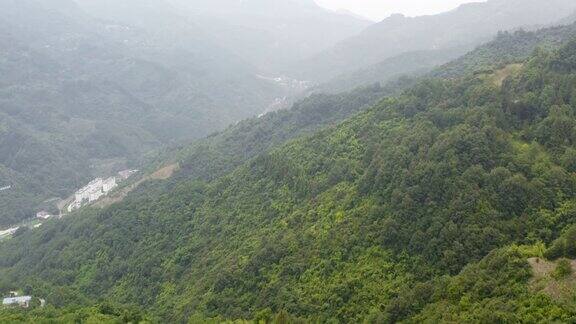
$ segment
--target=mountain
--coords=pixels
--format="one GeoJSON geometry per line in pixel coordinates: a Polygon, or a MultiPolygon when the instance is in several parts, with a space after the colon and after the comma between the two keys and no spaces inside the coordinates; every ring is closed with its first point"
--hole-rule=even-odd
{"type": "MultiPolygon", "coordinates": [[[[232,126],[225,130],[170,153],[171,158],[167,160],[180,164],[180,170],[174,177],[174,183],[185,179],[209,181],[225,175],[241,165],[259,155],[298,137],[310,135],[321,129],[336,125],[351,116],[369,107],[383,98],[402,90],[410,84],[411,80],[400,80],[383,86],[378,85],[357,89],[347,93],[331,94],[314,94],[294,104],[291,108],[270,113],[258,118],[249,119],[232,126]]],[[[162,156],[164,160],[162,164],[167,164],[166,156],[162,156]]]]}
{"type": "MultiPolygon", "coordinates": [[[[247,161],[292,139],[309,134],[338,123],[354,114],[366,109],[372,104],[411,86],[415,82],[415,78],[398,77],[395,81],[387,82],[384,86],[374,85],[366,87],[359,87],[355,90],[346,93],[330,94],[317,93],[296,103],[292,108],[271,113],[241,122],[207,138],[160,155],[151,167],[150,172],[167,165],[179,165],[179,170],[173,177],[172,184],[187,180],[196,180],[209,181],[224,175],[247,161]]],[[[504,66],[525,61],[538,48],[551,50],[558,47],[576,35],[576,24],[571,25],[547,28],[532,32],[519,31],[512,33],[502,32],[492,41],[475,49],[471,52],[448,64],[437,68],[431,73],[425,74],[420,78],[459,78],[467,75],[492,73],[504,66]]],[[[310,91],[330,90],[326,84],[310,91]]],[[[147,187],[147,190],[168,190],[161,184],[158,188],[147,187]]],[[[423,53],[415,56],[423,59],[427,55],[423,53]]]]}
{"type": "Polygon", "coordinates": [[[136,24],[144,28],[154,26],[158,20],[157,9],[170,13],[170,25],[179,22],[179,28],[184,25],[194,25],[210,41],[237,55],[259,69],[260,73],[275,74],[287,66],[332,46],[339,41],[356,34],[372,23],[350,15],[332,12],[319,7],[313,0],[247,0],[243,1],[231,0],[192,0],[167,0],[148,2],[131,0],[111,1],[107,0],[103,1],[77,0],[83,8],[97,17],[136,24]]]}
{"type": "Polygon", "coordinates": [[[546,26],[564,18],[576,10],[576,2],[569,0],[554,0],[545,2],[538,0],[490,0],[486,2],[465,4],[452,11],[433,16],[409,17],[394,15],[377,24],[371,26],[358,35],[345,40],[328,50],[301,63],[296,69],[300,71],[297,77],[317,81],[326,81],[344,73],[350,73],[404,53],[418,51],[458,49],[462,51],[470,50],[493,37],[499,31],[513,30],[522,27],[546,26]]]}
{"type": "Polygon", "coordinates": [[[563,25],[541,29],[536,31],[527,31],[521,30],[514,32],[500,32],[494,40],[479,47],[463,56],[435,69],[428,74],[432,77],[453,78],[461,77],[468,73],[481,72],[525,60],[539,48],[543,48],[552,49],[557,48],[566,42],[572,39],[576,33],[576,23],[572,22],[571,24],[563,25]]]}
{"type": "MultiPolygon", "coordinates": [[[[308,97],[297,102],[289,109],[281,110],[243,121],[215,134],[189,145],[184,145],[159,156],[152,170],[160,166],[176,163],[182,167],[174,177],[176,182],[186,180],[198,180],[209,181],[224,175],[249,160],[295,138],[312,134],[320,130],[337,124],[388,96],[393,96],[415,84],[419,78],[397,77],[381,84],[377,82],[365,87],[359,86],[353,91],[332,94],[328,93],[329,85],[324,84],[312,89],[313,93],[308,97]]],[[[576,23],[570,25],[546,28],[533,32],[519,31],[512,33],[502,32],[493,40],[449,63],[438,67],[429,73],[422,75],[419,79],[441,78],[446,79],[460,78],[471,75],[493,73],[503,67],[527,60],[537,49],[548,50],[557,49],[576,35],[576,23]]],[[[427,55],[418,53],[414,56],[422,58],[427,55]]],[[[393,67],[392,61],[389,66],[393,67]]]]}
{"type": "Polygon", "coordinates": [[[477,47],[464,55],[459,49],[421,51],[404,53],[363,69],[341,75],[333,79],[310,88],[306,92],[311,93],[323,92],[328,93],[335,93],[373,84],[385,83],[403,76],[419,77],[435,77],[448,78],[461,77],[467,74],[477,72],[486,72],[486,70],[525,60],[538,48],[556,48],[572,38],[575,32],[576,26],[573,22],[569,23],[570,19],[564,19],[551,27],[530,31],[521,29],[513,32],[499,32],[494,39],[477,47]]]}
{"type": "Polygon", "coordinates": [[[186,1],[166,0],[158,1],[22,0],[0,0],[1,53],[0,100],[0,152],[6,153],[0,159],[0,189],[9,186],[11,190],[0,192],[0,228],[31,217],[41,208],[57,212],[53,202],[64,198],[95,176],[106,176],[128,166],[135,166],[153,151],[208,135],[240,120],[276,109],[281,99],[301,91],[301,82],[262,75],[291,60],[311,55],[363,29],[369,22],[347,15],[333,13],[319,7],[312,1],[186,1]]]}
{"type": "Polygon", "coordinates": [[[169,15],[163,16],[157,11],[158,29],[154,32],[132,25],[95,19],[70,0],[33,1],[0,0],[0,25],[3,31],[0,41],[4,50],[0,54],[1,65],[0,88],[0,153],[0,185],[12,188],[0,193],[0,225],[8,225],[32,216],[40,207],[53,208],[42,203],[52,198],[65,198],[92,178],[113,173],[140,160],[149,152],[181,141],[199,138],[244,118],[260,114],[277,98],[285,95],[286,90],[277,84],[257,76],[255,69],[234,54],[204,40],[194,27],[180,28],[177,40],[169,35],[175,31],[169,15]]]}
{"type": "MultiPolygon", "coordinates": [[[[553,287],[574,287],[571,264],[562,258],[574,258],[574,222],[576,182],[576,129],[573,85],[576,79],[576,42],[570,41],[553,50],[540,50],[520,62],[454,78],[422,80],[399,95],[385,99],[341,123],[280,145],[275,145],[235,168],[211,176],[178,177],[165,181],[170,184],[157,191],[158,180],[145,183],[122,202],[101,210],[87,209],[62,220],[45,223],[39,230],[19,231],[13,239],[0,243],[0,292],[21,288],[36,296],[43,296],[57,309],[52,312],[24,313],[14,310],[1,310],[1,316],[59,316],[57,312],[114,316],[125,312],[128,318],[144,318],[122,308],[137,303],[149,319],[161,322],[214,322],[237,319],[292,322],[570,322],[576,317],[572,290],[553,287]]],[[[281,123],[280,113],[263,122],[281,123]]],[[[257,138],[259,131],[252,126],[247,133],[257,138]]],[[[298,113],[285,115],[291,124],[298,113]]],[[[217,146],[229,139],[220,135],[217,146]]],[[[245,145],[235,155],[251,149],[245,145]]]]}
{"type": "Polygon", "coordinates": [[[351,72],[342,74],[330,80],[309,89],[309,91],[314,92],[336,93],[348,91],[357,87],[367,86],[373,84],[385,84],[390,81],[405,76],[412,76],[412,77],[425,75],[433,69],[461,56],[466,53],[459,49],[452,49],[448,50],[435,50],[408,52],[392,57],[373,65],[351,72]]]}
{"type": "MultiPolygon", "coordinates": [[[[181,142],[200,138],[238,121],[276,108],[283,98],[300,91],[302,82],[262,76],[265,72],[276,73],[280,67],[307,56],[367,26],[370,22],[321,9],[312,1],[224,1],[219,2],[166,0],[162,1],[2,0],[1,25],[4,32],[0,39],[3,46],[0,85],[0,151],[4,153],[0,161],[0,188],[10,186],[10,190],[0,192],[0,226],[5,227],[32,216],[40,209],[56,210],[54,204],[96,176],[107,176],[123,168],[140,164],[151,152],[181,142]]],[[[459,53],[458,47],[447,50],[428,50],[404,53],[327,83],[312,91],[334,92],[394,79],[405,73],[422,74],[435,65],[441,64],[459,53]]]]}

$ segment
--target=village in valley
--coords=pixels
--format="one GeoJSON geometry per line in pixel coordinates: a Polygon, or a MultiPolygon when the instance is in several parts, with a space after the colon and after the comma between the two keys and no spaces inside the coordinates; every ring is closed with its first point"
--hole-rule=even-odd
{"type": "MultiPolygon", "coordinates": [[[[105,179],[101,178],[96,178],[83,187],[79,189],[70,198],[61,201],[58,205],[59,213],[56,215],[45,210],[41,210],[36,213],[36,218],[25,222],[17,226],[2,230],[0,230],[0,240],[8,238],[15,234],[22,227],[36,228],[41,226],[42,222],[54,218],[61,218],[67,214],[86,206],[94,203],[107,196],[117,188],[120,183],[126,180],[139,171],[137,170],[124,170],[119,172],[116,176],[109,177],[105,179]]],[[[11,186],[0,188],[0,191],[6,190],[10,190],[11,186]]]]}
{"type": "MultiPolygon", "coordinates": [[[[105,179],[101,178],[96,178],[83,187],[77,190],[74,195],[59,204],[60,213],[56,215],[44,210],[38,211],[35,218],[8,229],[0,230],[0,240],[9,238],[17,232],[21,228],[37,228],[41,226],[42,222],[54,218],[61,218],[67,214],[98,201],[107,196],[117,188],[121,182],[126,181],[139,170],[125,170],[118,172],[117,176],[109,177],[105,179]]],[[[17,291],[11,291],[8,295],[3,297],[1,307],[20,308],[28,309],[29,308],[45,307],[46,303],[44,299],[23,294],[17,291]]],[[[0,188],[0,191],[10,190],[11,186],[0,188]]]]}

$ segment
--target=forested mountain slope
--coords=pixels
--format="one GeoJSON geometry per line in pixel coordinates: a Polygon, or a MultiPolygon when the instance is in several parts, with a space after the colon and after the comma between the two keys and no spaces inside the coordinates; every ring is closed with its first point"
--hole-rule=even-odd
{"type": "Polygon", "coordinates": [[[480,46],[467,54],[444,65],[437,68],[429,74],[432,77],[439,77],[448,78],[461,77],[466,74],[472,72],[486,72],[485,69],[492,69],[506,65],[522,61],[529,57],[537,48],[548,49],[555,49],[574,37],[576,33],[576,23],[573,22],[569,24],[546,28],[534,31],[527,31],[521,30],[514,32],[500,32],[493,41],[487,43],[480,46]]]}
{"type": "MultiPolygon", "coordinates": [[[[171,182],[177,182],[183,179],[194,179],[211,180],[223,175],[248,160],[276,146],[296,137],[312,133],[324,127],[338,123],[383,98],[397,93],[413,85],[418,78],[390,76],[393,81],[383,82],[381,87],[377,83],[348,92],[337,94],[325,94],[321,92],[338,87],[331,83],[310,89],[314,92],[320,92],[298,102],[290,109],[267,114],[258,118],[249,119],[228,128],[207,138],[160,155],[156,166],[177,163],[182,167],[171,182]]],[[[513,33],[500,33],[496,39],[474,50],[460,58],[437,68],[430,73],[424,75],[420,78],[453,78],[480,73],[489,73],[499,69],[508,64],[522,62],[538,48],[545,50],[555,49],[576,34],[576,24],[549,28],[531,32],[520,31],[513,33]]],[[[415,54],[414,61],[426,55],[427,52],[415,54]]],[[[397,64],[393,58],[390,63],[390,67],[397,64]]],[[[358,85],[363,83],[358,79],[358,85]]]]}
{"type": "Polygon", "coordinates": [[[373,65],[351,72],[342,74],[326,82],[324,82],[310,89],[309,91],[329,93],[336,93],[350,90],[356,88],[376,84],[385,84],[390,81],[405,76],[416,77],[425,75],[433,69],[438,67],[466,53],[463,49],[451,49],[449,50],[440,50],[418,51],[400,54],[373,65]]]}
{"type": "Polygon", "coordinates": [[[304,61],[299,67],[299,77],[319,81],[326,81],[345,73],[352,73],[360,69],[366,69],[389,58],[416,51],[447,50],[458,49],[462,53],[490,40],[499,31],[512,30],[523,27],[546,26],[557,22],[573,13],[576,8],[576,2],[569,0],[553,0],[549,1],[531,0],[488,0],[490,1],[466,4],[452,11],[437,15],[417,17],[405,17],[401,15],[394,15],[377,24],[371,26],[358,35],[350,38],[316,56],[304,61]]]}
{"type": "MultiPolygon", "coordinates": [[[[168,149],[160,153],[147,167],[140,179],[146,181],[160,170],[176,167],[167,181],[157,181],[152,184],[146,183],[145,191],[149,194],[160,193],[170,189],[182,182],[195,180],[208,181],[218,178],[232,171],[239,166],[265,152],[296,138],[310,135],[324,128],[336,125],[353,115],[370,107],[387,96],[397,94],[416,82],[416,79],[402,78],[384,86],[376,85],[356,89],[352,91],[338,94],[314,94],[297,102],[289,109],[281,110],[243,121],[224,130],[190,144],[168,149]]],[[[112,199],[122,199],[124,192],[119,192],[117,196],[113,194],[112,199]]]]}
{"type": "Polygon", "coordinates": [[[338,94],[314,94],[296,103],[289,109],[266,114],[260,117],[246,120],[230,127],[224,131],[210,136],[191,145],[182,147],[175,151],[170,151],[168,155],[163,155],[161,163],[166,164],[166,160],[178,162],[181,168],[172,182],[178,182],[184,178],[189,179],[211,180],[226,174],[247,161],[273,148],[298,137],[310,135],[323,128],[336,125],[344,120],[357,113],[368,108],[383,98],[403,90],[415,81],[410,79],[401,79],[383,86],[376,85],[338,94]]]}
{"type": "Polygon", "coordinates": [[[531,55],[538,48],[554,49],[573,37],[576,30],[576,25],[573,19],[564,19],[555,26],[532,31],[519,30],[511,32],[499,32],[491,41],[481,45],[466,53],[461,53],[462,49],[438,50],[421,51],[404,53],[363,69],[344,74],[310,89],[311,92],[326,92],[331,93],[348,90],[358,87],[379,83],[385,83],[404,75],[414,77],[450,78],[461,77],[467,74],[497,68],[509,64],[522,61],[531,55]]]}
{"type": "Polygon", "coordinates": [[[1,47],[0,61],[0,188],[11,186],[10,190],[0,192],[0,228],[34,215],[47,199],[64,198],[96,176],[107,176],[141,159],[149,152],[173,143],[202,137],[239,120],[260,114],[277,98],[286,95],[286,89],[268,80],[258,77],[256,69],[235,55],[208,41],[199,29],[192,24],[171,20],[171,11],[154,10],[155,20],[148,26],[155,31],[112,20],[98,20],[81,10],[73,0],[23,1],[0,0],[1,47]]]}
{"type": "MultiPolygon", "coordinates": [[[[40,230],[20,233],[13,239],[0,244],[0,291],[26,286],[34,295],[45,296],[54,305],[90,304],[99,299],[126,304],[136,303],[166,322],[219,316],[229,319],[267,318],[283,309],[297,318],[320,321],[433,322],[475,321],[486,322],[556,321],[569,322],[575,318],[573,298],[552,294],[544,287],[530,284],[533,273],[527,257],[572,257],[572,231],[561,232],[574,223],[574,195],[576,188],[576,122],[574,118],[576,75],[576,42],[571,42],[555,52],[540,51],[517,68],[492,71],[452,80],[427,80],[340,124],[258,156],[226,175],[207,181],[181,181],[166,192],[147,191],[145,186],[122,203],[101,211],[87,210],[63,222],[46,223],[40,230]]],[[[557,276],[552,282],[571,279],[557,276]]]]}

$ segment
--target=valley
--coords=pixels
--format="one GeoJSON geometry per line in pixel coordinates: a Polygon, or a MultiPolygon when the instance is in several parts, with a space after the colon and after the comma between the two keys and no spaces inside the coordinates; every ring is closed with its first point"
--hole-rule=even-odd
{"type": "MultiPolygon", "coordinates": [[[[312,0],[101,0],[0,0],[0,105],[0,296],[6,296],[0,309],[0,323],[573,323],[576,319],[576,5],[573,0],[489,0],[463,4],[447,12],[411,17],[395,13],[376,23],[347,12],[327,10],[312,0]]],[[[433,5],[416,0],[416,6],[433,5]]]]}

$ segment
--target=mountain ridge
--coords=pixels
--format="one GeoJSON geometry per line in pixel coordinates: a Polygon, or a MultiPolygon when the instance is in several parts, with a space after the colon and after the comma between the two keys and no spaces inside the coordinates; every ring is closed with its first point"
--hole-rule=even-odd
{"type": "Polygon", "coordinates": [[[302,73],[298,76],[321,81],[377,63],[387,58],[407,52],[422,50],[439,50],[459,47],[463,50],[470,50],[489,39],[499,31],[537,25],[541,26],[553,23],[573,12],[576,8],[572,1],[558,0],[545,6],[539,1],[526,1],[491,0],[486,2],[466,4],[448,12],[436,15],[416,17],[407,17],[397,14],[367,28],[363,32],[340,43],[333,48],[303,62],[299,67],[302,73]]]}

